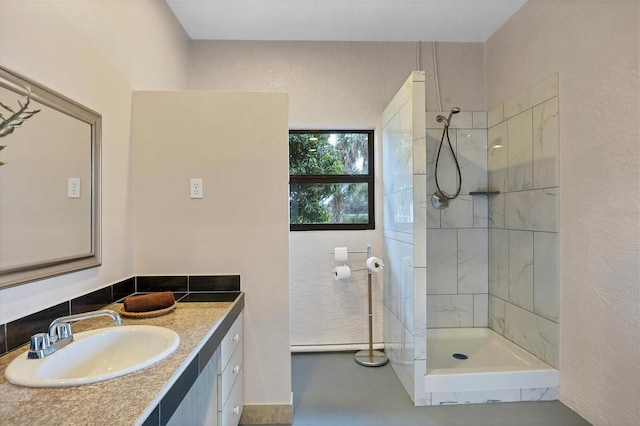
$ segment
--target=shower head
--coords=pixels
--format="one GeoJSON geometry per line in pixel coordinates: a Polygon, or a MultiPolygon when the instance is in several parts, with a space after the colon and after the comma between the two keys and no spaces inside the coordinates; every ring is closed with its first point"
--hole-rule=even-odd
{"type": "Polygon", "coordinates": [[[453,114],[457,114],[460,112],[460,108],[458,107],[453,107],[450,112],[446,122],[448,127],[449,124],[450,126],[451,119],[453,115],[453,114]]]}
{"type": "Polygon", "coordinates": [[[444,121],[446,127],[450,126],[451,119],[453,114],[457,114],[461,111],[459,107],[453,107],[450,112],[447,118],[442,115],[440,115],[436,116],[436,121],[438,122],[442,122],[444,121]]]}

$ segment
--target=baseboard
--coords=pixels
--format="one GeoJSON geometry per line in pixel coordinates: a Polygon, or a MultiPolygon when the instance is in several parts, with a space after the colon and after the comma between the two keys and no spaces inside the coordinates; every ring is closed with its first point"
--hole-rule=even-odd
{"type": "Polygon", "coordinates": [[[287,404],[247,404],[243,406],[243,410],[240,422],[241,425],[248,425],[287,424],[292,424],[293,416],[293,403],[292,405],[293,393],[291,399],[291,403],[287,404]]]}
{"type": "MultiPolygon", "coordinates": [[[[368,350],[368,343],[363,343],[361,344],[338,344],[316,345],[292,345],[290,349],[292,353],[300,353],[323,352],[332,352],[353,351],[368,350]]],[[[373,349],[378,350],[384,350],[384,343],[373,343],[373,349]]]]}

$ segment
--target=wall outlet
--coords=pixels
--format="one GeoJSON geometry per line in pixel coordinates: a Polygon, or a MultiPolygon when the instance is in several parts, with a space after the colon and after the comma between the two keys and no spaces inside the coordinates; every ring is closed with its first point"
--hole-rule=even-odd
{"type": "Polygon", "coordinates": [[[196,199],[203,198],[203,180],[200,178],[194,178],[190,179],[190,196],[192,199],[196,199]]]}
{"type": "Polygon", "coordinates": [[[67,193],[68,198],[77,198],[77,199],[81,198],[81,179],[79,178],[68,178],[68,195],[67,193]]]}

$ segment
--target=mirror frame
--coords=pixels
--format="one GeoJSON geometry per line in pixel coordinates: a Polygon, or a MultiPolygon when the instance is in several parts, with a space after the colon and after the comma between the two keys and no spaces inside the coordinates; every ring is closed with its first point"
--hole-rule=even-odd
{"type": "MultiPolygon", "coordinates": [[[[91,187],[91,248],[89,253],[37,262],[13,268],[8,268],[0,272],[0,289],[77,271],[100,266],[101,262],[101,145],[102,115],[40,84],[0,65],[0,86],[13,92],[18,96],[23,97],[27,94],[26,86],[31,86],[32,100],[86,123],[91,126],[91,174],[92,178],[91,187]]],[[[24,126],[34,125],[27,121],[24,126]]]]}

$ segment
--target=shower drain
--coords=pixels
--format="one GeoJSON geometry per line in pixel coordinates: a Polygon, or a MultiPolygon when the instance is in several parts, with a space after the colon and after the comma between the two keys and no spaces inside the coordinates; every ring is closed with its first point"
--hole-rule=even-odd
{"type": "Polygon", "coordinates": [[[464,354],[460,353],[455,353],[452,355],[454,359],[464,360],[468,359],[468,356],[464,354]]]}

